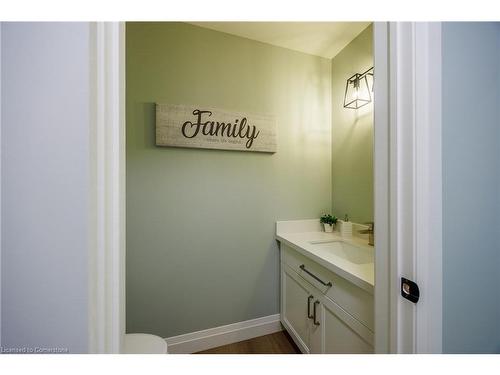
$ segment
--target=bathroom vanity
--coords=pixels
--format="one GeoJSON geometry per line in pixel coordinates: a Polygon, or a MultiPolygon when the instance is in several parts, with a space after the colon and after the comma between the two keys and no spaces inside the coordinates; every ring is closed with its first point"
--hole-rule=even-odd
{"type": "Polygon", "coordinates": [[[323,232],[319,220],[277,221],[276,237],[280,244],[281,288],[281,322],[302,352],[315,354],[324,353],[373,353],[374,327],[374,302],[373,298],[374,282],[374,260],[373,247],[368,246],[365,239],[355,237],[343,239],[338,232],[328,233],[323,232]]]}

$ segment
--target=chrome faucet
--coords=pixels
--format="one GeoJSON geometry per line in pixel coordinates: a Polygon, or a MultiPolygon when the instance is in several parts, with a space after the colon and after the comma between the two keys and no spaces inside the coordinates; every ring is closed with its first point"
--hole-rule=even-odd
{"type": "Polygon", "coordinates": [[[358,233],[363,234],[368,234],[368,244],[372,246],[374,246],[374,222],[367,222],[369,223],[365,223],[368,225],[368,229],[360,230],[359,229],[358,233]]]}

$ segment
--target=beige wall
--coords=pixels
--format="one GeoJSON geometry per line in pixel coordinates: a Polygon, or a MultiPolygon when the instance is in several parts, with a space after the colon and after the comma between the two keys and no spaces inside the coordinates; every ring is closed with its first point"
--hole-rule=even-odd
{"type": "Polygon", "coordinates": [[[275,221],[317,217],[331,207],[331,60],[321,58],[182,23],[128,23],[126,32],[127,130],[127,332],[150,332],[166,337],[278,313],[279,281],[279,259],[274,233],[275,221]],[[159,147],[155,146],[154,102],[207,105],[230,110],[274,114],[277,120],[278,150],[276,154],[159,147]]]}
{"type": "Polygon", "coordinates": [[[334,214],[341,218],[347,213],[351,220],[357,222],[373,221],[373,103],[356,110],[343,108],[346,80],[354,74],[363,72],[373,66],[373,35],[372,26],[370,26],[333,58],[332,65],[332,160],[331,164],[332,172],[332,209],[334,214]]]}

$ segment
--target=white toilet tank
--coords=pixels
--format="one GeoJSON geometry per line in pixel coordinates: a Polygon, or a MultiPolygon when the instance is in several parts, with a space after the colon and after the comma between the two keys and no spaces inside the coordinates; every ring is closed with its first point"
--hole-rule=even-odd
{"type": "Polygon", "coordinates": [[[125,335],[124,343],[124,347],[123,354],[166,354],[168,351],[168,349],[166,341],[160,337],[151,334],[135,333],[125,335]]]}

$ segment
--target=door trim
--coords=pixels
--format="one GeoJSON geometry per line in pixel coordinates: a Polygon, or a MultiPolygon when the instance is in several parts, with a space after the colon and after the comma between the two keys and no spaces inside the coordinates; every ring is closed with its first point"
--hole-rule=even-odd
{"type": "Polygon", "coordinates": [[[390,71],[389,60],[389,37],[388,22],[376,22],[373,27],[374,35],[374,140],[374,198],[375,246],[375,276],[374,299],[374,351],[379,354],[390,353],[391,332],[395,329],[391,324],[392,320],[390,277],[391,261],[390,250],[390,218],[389,169],[390,165],[389,160],[390,155],[389,150],[389,75],[390,71]]]}
{"type": "Polygon", "coordinates": [[[418,303],[416,314],[416,353],[442,353],[442,143],[441,139],[442,133],[442,72],[441,23],[424,22],[414,24],[415,44],[415,101],[416,114],[415,123],[416,163],[415,168],[416,177],[415,238],[416,256],[415,275],[420,287],[425,293],[418,303]]]}
{"type": "Polygon", "coordinates": [[[90,156],[91,174],[89,220],[89,303],[89,353],[121,353],[125,331],[125,140],[125,24],[113,22],[90,23],[90,78],[91,84],[90,101],[91,105],[90,138],[91,151],[90,156]]]}
{"type": "Polygon", "coordinates": [[[374,159],[376,243],[375,274],[375,349],[377,353],[440,353],[442,349],[442,224],[441,123],[441,23],[379,22],[374,27],[375,81],[375,155],[374,159]],[[402,275],[420,284],[421,297],[416,306],[400,296],[400,279],[402,275]]]}

